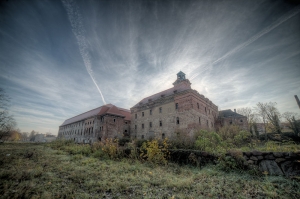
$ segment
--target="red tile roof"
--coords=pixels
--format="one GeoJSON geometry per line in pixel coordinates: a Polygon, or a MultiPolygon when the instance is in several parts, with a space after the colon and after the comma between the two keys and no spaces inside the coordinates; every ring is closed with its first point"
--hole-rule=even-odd
{"type": "Polygon", "coordinates": [[[115,115],[119,116],[124,117],[125,120],[130,120],[130,111],[126,109],[120,108],[117,107],[111,104],[107,104],[102,106],[91,110],[76,116],[65,120],[61,126],[67,125],[72,123],[84,120],[97,115],[101,116],[102,115],[106,114],[115,115]]]}

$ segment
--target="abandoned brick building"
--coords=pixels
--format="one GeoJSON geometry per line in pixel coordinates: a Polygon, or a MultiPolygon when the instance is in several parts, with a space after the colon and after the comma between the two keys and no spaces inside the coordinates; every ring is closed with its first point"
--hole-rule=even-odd
{"type": "Polygon", "coordinates": [[[191,88],[191,84],[189,80],[185,78],[185,74],[180,71],[177,75],[177,80],[173,83],[173,87],[145,98],[128,110],[117,107],[111,104],[107,104],[79,115],[66,120],[59,128],[58,138],[72,139],[76,142],[81,143],[88,143],[107,138],[120,138],[124,136],[140,139],[146,139],[153,138],[162,139],[166,137],[171,138],[179,133],[183,132],[190,136],[196,131],[200,129],[210,130],[214,130],[225,125],[238,125],[247,130],[247,118],[230,110],[218,111],[218,107],[207,98],[191,88]]]}
{"type": "Polygon", "coordinates": [[[173,87],[145,98],[131,108],[131,137],[139,139],[159,138],[172,137],[176,131],[177,132],[184,131],[192,135],[194,129],[205,129],[214,130],[217,117],[218,117],[218,107],[210,101],[210,100],[191,88],[191,84],[189,80],[185,78],[185,74],[180,71],[177,75],[177,80],[173,83],[173,87]]]}
{"type": "Polygon", "coordinates": [[[78,143],[89,143],[94,142],[98,140],[109,138],[120,138],[124,136],[129,136],[131,118],[130,111],[122,108],[117,107],[111,104],[107,104],[97,108],[81,114],[66,120],[64,122],[59,128],[58,138],[71,139],[78,143]]]}
{"type": "Polygon", "coordinates": [[[248,128],[248,126],[247,117],[240,114],[236,113],[236,109],[235,108],[233,112],[231,109],[227,109],[229,110],[225,110],[219,111],[219,116],[216,122],[216,126],[217,128],[230,125],[234,125],[238,126],[242,129],[247,130],[248,128]]]}

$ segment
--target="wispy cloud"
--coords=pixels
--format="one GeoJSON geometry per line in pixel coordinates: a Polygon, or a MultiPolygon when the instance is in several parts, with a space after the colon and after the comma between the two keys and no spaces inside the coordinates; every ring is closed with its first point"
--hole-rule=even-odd
{"type": "Polygon", "coordinates": [[[63,3],[67,11],[68,15],[72,28],[73,33],[76,37],[80,52],[81,55],[83,59],[86,69],[100,94],[104,105],[105,104],[106,104],[104,97],[95,79],[92,68],[91,63],[91,57],[88,51],[86,40],[84,33],[85,32],[83,26],[80,12],[75,0],[62,0],[63,3]]]}

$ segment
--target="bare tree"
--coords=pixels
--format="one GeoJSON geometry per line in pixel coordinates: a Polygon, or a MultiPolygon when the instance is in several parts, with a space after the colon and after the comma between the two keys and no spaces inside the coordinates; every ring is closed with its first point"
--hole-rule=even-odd
{"type": "Polygon", "coordinates": [[[261,118],[264,124],[265,132],[265,137],[267,140],[267,124],[269,124],[268,126],[270,127],[271,131],[278,133],[281,133],[280,120],[281,115],[276,107],[276,102],[272,102],[264,103],[259,102],[255,108],[257,112],[261,118]]]}
{"type": "Polygon", "coordinates": [[[256,135],[257,133],[257,128],[256,124],[258,121],[257,113],[253,112],[255,111],[249,107],[247,107],[243,108],[237,109],[237,113],[241,114],[242,115],[247,117],[248,127],[248,131],[249,131],[253,134],[255,133],[256,135]],[[254,131],[254,133],[253,133],[253,129],[254,131]]]}
{"type": "Polygon", "coordinates": [[[266,104],[264,103],[259,102],[258,104],[257,102],[255,109],[257,112],[257,113],[261,118],[263,122],[264,126],[265,136],[265,140],[267,140],[267,132],[266,127],[267,119],[266,108],[266,104]]]}
{"type": "Polygon", "coordinates": [[[289,128],[293,130],[293,131],[296,135],[300,136],[300,126],[299,115],[296,113],[290,112],[286,112],[282,114],[282,117],[286,119],[286,120],[289,124],[289,128]]]}
{"type": "Polygon", "coordinates": [[[0,90],[0,140],[4,141],[3,140],[3,138],[7,137],[12,130],[16,127],[16,123],[13,117],[9,113],[8,111],[10,99],[3,89],[1,87],[0,90]]]}

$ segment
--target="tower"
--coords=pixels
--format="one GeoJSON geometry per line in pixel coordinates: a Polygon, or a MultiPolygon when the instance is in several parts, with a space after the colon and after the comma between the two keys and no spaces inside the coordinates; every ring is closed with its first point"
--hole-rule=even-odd
{"type": "Polygon", "coordinates": [[[185,78],[185,73],[184,73],[181,71],[177,73],[177,78],[175,82],[173,83],[174,87],[179,88],[179,87],[183,87],[191,89],[191,84],[189,80],[185,78]]]}

